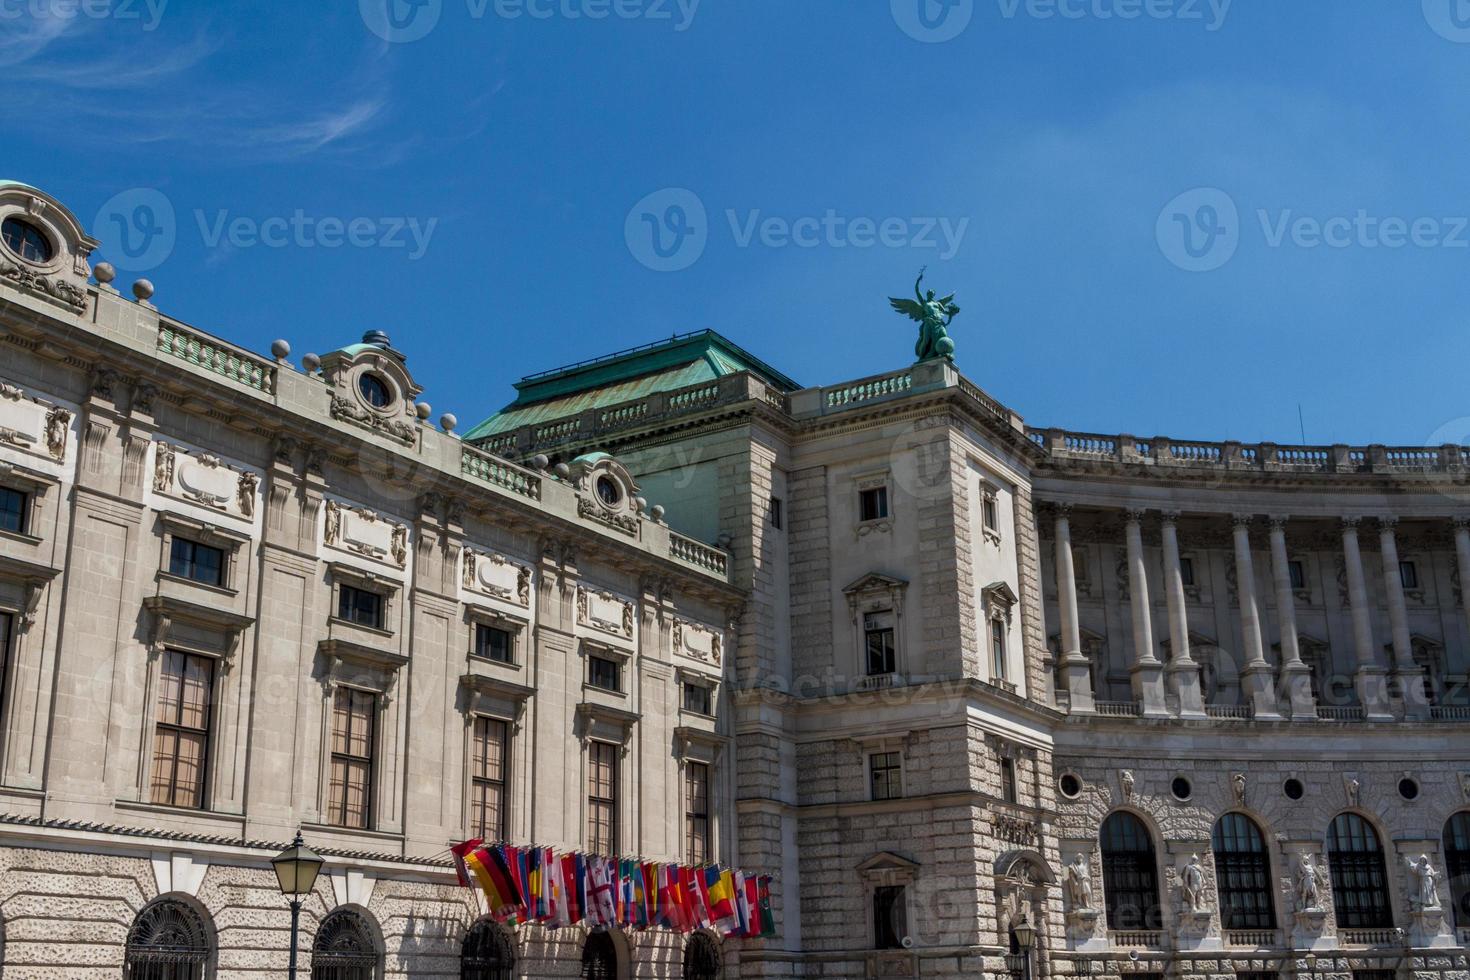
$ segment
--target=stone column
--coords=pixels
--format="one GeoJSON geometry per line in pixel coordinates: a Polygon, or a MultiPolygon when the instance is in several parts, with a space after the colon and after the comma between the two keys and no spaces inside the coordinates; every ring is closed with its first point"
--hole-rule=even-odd
{"type": "Polygon", "coordinates": [[[1070,696],[1070,714],[1095,714],[1095,693],[1092,688],[1090,663],[1080,650],[1081,645],[1074,564],[1069,521],[1071,506],[1066,504],[1057,505],[1055,532],[1055,557],[1060,627],[1061,662],[1063,678],[1070,696]]]}
{"type": "Polygon", "coordinates": [[[1242,671],[1244,687],[1252,705],[1254,718],[1266,720],[1281,720],[1273,672],[1264,655],[1250,537],[1250,530],[1253,518],[1250,514],[1237,514],[1232,516],[1238,598],[1246,664],[1242,671]]]}
{"type": "Polygon", "coordinates": [[[1168,714],[1165,702],[1162,675],[1162,665],[1154,651],[1146,567],[1141,536],[1141,520],[1144,512],[1140,510],[1128,510],[1125,517],[1125,528],[1130,579],[1131,607],[1134,643],[1134,662],[1130,669],[1134,695],[1145,717],[1164,717],[1168,714]]]}
{"type": "Polygon", "coordinates": [[[1426,692],[1426,679],[1424,671],[1414,660],[1396,541],[1397,518],[1392,516],[1379,517],[1381,559],[1391,627],[1394,658],[1394,670],[1398,677],[1406,719],[1427,720],[1429,716],[1429,704],[1426,692]]]}
{"type": "Polygon", "coordinates": [[[1460,583],[1462,613],[1466,621],[1466,638],[1470,641],[1470,517],[1456,517],[1452,519],[1457,559],[1457,567],[1460,583]]]}
{"type": "Polygon", "coordinates": [[[1315,701],[1311,685],[1311,668],[1301,660],[1295,606],[1295,594],[1291,584],[1289,557],[1285,536],[1285,528],[1289,517],[1273,515],[1268,518],[1273,577],[1280,637],[1282,682],[1290,701],[1291,717],[1293,721],[1315,721],[1317,717],[1315,701]]]}
{"type": "Polygon", "coordinates": [[[1172,656],[1165,669],[1169,688],[1178,698],[1180,716],[1184,718],[1207,718],[1202,701],[1200,671],[1190,652],[1186,601],[1177,536],[1178,512],[1164,512],[1161,526],[1164,576],[1172,656]]]}
{"type": "Polygon", "coordinates": [[[1360,702],[1369,720],[1392,720],[1387,694],[1386,669],[1380,665],[1375,651],[1368,595],[1357,532],[1361,519],[1357,517],[1342,518],[1342,532],[1344,559],[1349,592],[1357,661],[1356,685],[1360,702]]]}

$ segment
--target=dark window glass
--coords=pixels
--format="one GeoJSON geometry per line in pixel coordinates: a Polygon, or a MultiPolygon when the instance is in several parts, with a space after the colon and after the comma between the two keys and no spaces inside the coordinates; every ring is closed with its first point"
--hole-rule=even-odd
{"type": "Polygon", "coordinates": [[[1398,784],[1398,791],[1403,798],[1407,800],[1412,800],[1416,799],[1420,791],[1418,783],[1414,780],[1409,778],[1402,778],[1398,784]]]}
{"type": "Polygon", "coordinates": [[[1101,828],[1101,839],[1107,924],[1110,929],[1131,930],[1159,930],[1162,924],[1154,845],[1147,829],[1139,818],[1127,812],[1116,812],[1108,817],[1101,828]]]}
{"type": "Polygon", "coordinates": [[[683,708],[687,711],[708,716],[713,714],[713,696],[711,688],[702,684],[685,682],[683,686],[683,708]]]}
{"type": "Polygon", "coordinates": [[[1068,773],[1062,776],[1060,782],[1060,790],[1065,797],[1074,798],[1080,794],[1081,790],[1081,781],[1076,775],[1068,773]]]}
{"type": "Polygon", "coordinates": [[[1269,857],[1262,834],[1254,821],[1239,813],[1227,813],[1216,823],[1212,838],[1217,874],[1217,886],[1224,928],[1238,930],[1262,930],[1276,927],[1269,857]]]}
{"type": "Polygon", "coordinates": [[[710,856],[709,841],[709,808],[710,770],[707,764],[690,762],[686,764],[686,860],[691,864],[698,865],[707,862],[710,856]]]}
{"type": "Polygon", "coordinates": [[[776,529],[781,529],[783,525],[783,501],[779,498],[775,497],[771,497],[769,501],[769,522],[772,527],[776,529]]]}
{"type": "Polygon", "coordinates": [[[620,665],[615,661],[595,656],[588,656],[588,684],[593,687],[614,692],[620,691],[620,665]]]}
{"type": "Polygon", "coordinates": [[[587,938],[583,949],[581,976],[584,980],[619,980],[617,953],[614,941],[606,931],[591,932],[587,938]]]}
{"type": "Polygon", "coordinates": [[[513,942],[506,927],[482,918],[468,932],[462,945],[461,960],[461,980],[514,980],[516,959],[513,942]]]}
{"type": "Polygon", "coordinates": [[[875,945],[876,949],[896,949],[902,947],[902,939],[908,935],[905,895],[905,888],[901,886],[879,886],[874,891],[874,923],[875,945]]]}
{"type": "Polygon", "coordinates": [[[486,840],[503,840],[506,834],[507,810],[506,775],[508,771],[508,727],[504,721],[485,717],[476,717],[471,734],[471,792],[470,809],[472,833],[486,840]]]}
{"type": "Polygon", "coordinates": [[[392,401],[392,395],[390,389],[383,380],[372,374],[362,374],[359,379],[359,391],[364,400],[369,404],[378,408],[386,408],[392,401]]]}
{"type": "Polygon", "coordinates": [[[1303,563],[1298,560],[1288,561],[1288,568],[1291,588],[1299,590],[1305,588],[1305,575],[1303,563]]]}
{"type": "Polygon", "coordinates": [[[999,523],[998,512],[998,505],[996,499],[992,496],[987,495],[983,500],[982,510],[983,520],[986,528],[994,531],[998,530],[999,523]]]}
{"type": "Polygon", "coordinates": [[[223,584],[224,552],[220,549],[204,545],[185,538],[175,536],[172,540],[169,573],[205,584],[219,586],[223,584]]]}
{"type": "Polygon", "coordinates": [[[384,621],[384,597],[380,594],[343,584],[340,588],[339,597],[338,618],[360,625],[382,629],[384,621]]]}
{"type": "Polygon", "coordinates": [[[992,667],[994,680],[1005,681],[1007,676],[1006,624],[1001,620],[991,620],[992,667]]]}
{"type": "Polygon", "coordinates": [[[866,672],[871,676],[894,673],[895,669],[895,641],[891,615],[887,613],[879,613],[865,615],[866,672]]]}
{"type": "Polygon", "coordinates": [[[871,795],[873,800],[884,800],[900,798],[902,794],[901,765],[901,754],[896,752],[873,754],[870,758],[871,795]]]}
{"type": "Polygon", "coordinates": [[[368,692],[339,687],[335,693],[333,711],[328,816],[327,822],[342,827],[365,829],[371,824],[371,794],[372,790],[376,696],[368,692]]]}
{"type": "Polygon", "coordinates": [[[1445,826],[1444,837],[1445,858],[1449,875],[1449,889],[1455,910],[1456,924],[1463,928],[1470,927],[1470,811],[1462,811],[1452,816],[1445,826]]]}
{"type": "Polygon", "coordinates": [[[124,974],[130,980],[203,980],[211,955],[211,932],[192,907],[176,900],[161,897],[146,906],[139,912],[127,935],[124,974]]]}
{"type": "Polygon", "coordinates": [[[0,223],[0,232],[6,245],[12,252],[29,261],[37,263],[49,262],[54,253],[50,240],[46,235],[33,225],[17,218],[11,217],[0,223]]]}
{"type": "Polygon", "coordinates": [[[886,487],[878,487],[860,491],[860,520],[869,521],[882,519],[888,517],[888,500],[886,487]]]}
{"type": "Polygon", "coordinates": [[[1186,586],[1193,586],[1195,582],[1194,568],[1192,558],[1188,557],[1181,557],[1180,562],[1180,567],[1182,584],[1186,586]]]}
{"type": "Polygon", "coordinates": [[[27,514],[30,495],[12,488],[0,487],[0,529],[17,533],[25,533],[27,529],[27,514]]]}
{"type": "Polygon", "coordinates": [[[510,664],[514,662],[514,634],[509,630],[484,624],[476,624],[475,647],[476,656],[500,663],[510,664]]]}
{"type": "Polygon", "coordinates": [[[313,944],[311,980],[373,980],[378,974],[379,960],[376,943],[368,926],[359,913],[348,909],[339,909],[327,915],[318,928],[313,944]]]}
{"type": "Polygon", "coordinates": [[[1285,781],[1283,785],[1283,791],[1288,798],[1295,801],[1303,798],[1304,794],[1304,786],[1302,782],[1294,777],[1285,781]]]}
{"type": "Polygon", "coordinates": [[[616,505],[621,500],[621,491],[617,483],[609,477],[603,476],[596,481],[596,490],[599,497],[604,504],[610,506],[616,505]]]}
{"type": "Polygon", "coordinates": [[[723,975],[720,949],[714,938],[707,933],[700,932],[691,935],[685,947],[683,975],[684,980],[718,980],[723,975]]]}
{"type": "Polygon", "coordinates": [[[590,850],[595,854],[610,856],[617,854],[617,800],[619,747],[608,743],[590,742],[588,758],[588,794],[589,812],[588,842],[590,850]]]}
{"type": "Polygon", "coordinates": [[[213,662],[208,658],[170,650],[165,651],[161,667],[159,697],[155,722],[154,755],[152,763],[151,801],[163,805],[197,808],[204,806],[213,672],[213,662]]]}
{"type": "Polygon", "coordinates": [[[1328,838],[1328,856],[1337,920],[1340,928],[1387,928],[1393,925],[1384,858],[1377,834],[1365,819],[1353,813],[1344,813],[1335,818],[1330,827],[1328,838]]]}
{"type": "Polygon", "coordinates": [[[1192,793],[1192,786],[1190,782],[1187,778],[1180,776],[1173,779],[1171,785],[1171,791],[1175,797],[1180,800],[1188,800],[1192,793]]]}
{"type": "Polygon", "coordinates": [[[1017,775],[1014,758],[1002,756],[999,761],[1002,795],[1005,801],[1011,803],[1018,803],[1019,799],[1017,775]]]}
{"type": "Polygon", "coordinates": [[[1406,560],[1399,563],[1401,582],[1403,588],[1412,590],[1419,588],[1419,582],[1416,563],[1414,561],[1406,560]]]}

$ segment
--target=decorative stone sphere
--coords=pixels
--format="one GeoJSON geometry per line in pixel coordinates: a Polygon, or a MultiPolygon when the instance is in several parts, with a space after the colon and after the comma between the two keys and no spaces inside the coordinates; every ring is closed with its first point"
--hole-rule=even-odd
{"type": "Polygon", "coordinates": [[[290,345],[285,339],[277,339],[271,343],[271,354],[278,360],[285,360],[289,355],[291,351],[290,345]]]}
{"type": "Polygon", "coordinates": [[[151,299],[155,292],[155,288],[151,281],[145,278],[140,278],[133,284],[132,291],[136,299],[143,301],[151,299]]]}
{"type": "Polygon", "coordinates": [[[557,478],[563,480],[569,479],[570,475],[570,468],[565,462],[556,464],[554,471],[557,478]]]}
{"type": "Polygon", "coordinates": [[[721,549],[728,550],[732,543],[733,539],[729,533],[721,533],[717,538],[717,544],[721,549]]]}
{"type": "Polygon", "coordinates": [[[312,353],[308,353],[302,357],[302,365],[305,371],[309,374],[313,374],[320,368],[321,360],[318,354],[312,353]]]}
{"type": "Polygon", "coordinates": [[[452,432],[457,425],[457,417],[449,412],[440,417],[440,427],[447,433],[452,432]]]}
{"type": "Polygon", "coordinates": [[[943,337],[936,343],[935,348],[939,355],[947,357],[953,355],[956,349],[954,341],[948,337],[943,337]]]}
{"type": "Polygon", "coordinates": [[[97,265],[93,271],[94,277],[99,284],[110,284],[116,277],[116,271],[114,267],[111,263],[103,262],[97,265]]]}
{"type": "Polygon", "coordinates": [[[648,505],[646,498],[639,496],[634,499],[635,507],[636,505],[637,512],[642,513],[647,509],[648,505]]]}
{"type": "Polygon", "coordinates": [[[544,454],[537,454],[531,461],[534,468],[538,470],[544,470],[548,467],[550,462],[548,457],[544,454]]]}
{"type": "Polygon", "coordinates": [[[651,510],[651,515],[654,521],[658,522],[662,522],[665,512],[664,506],[660,504],[655,504],[651,510]]]}
{"type": "Polygon", "coordinates": [[[418,402],[415,406],[415,412],[417,417],[421,420],[427,420],[430,416],[432,411],[430,403],[424,402],[418,402]]]}

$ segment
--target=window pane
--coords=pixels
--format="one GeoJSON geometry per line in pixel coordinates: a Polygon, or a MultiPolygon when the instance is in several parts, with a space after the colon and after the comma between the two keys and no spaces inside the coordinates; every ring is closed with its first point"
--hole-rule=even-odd
{"type": "Polygon", "coordinates": [[[159,693],[155,719],[154,755],[150,775],[150,796],[153,802],[164,805],[203,807],[213,666],[209,658],[166,650],[160,666],[159,693]]]}
{"type": "Polygon", "coordinates": [[[908,935],[905,902],[905,890],[903,886],[882,886],[874,889],[874,924],[875,946],[879,949],[894,949],[901,948],[901,940],[908,935]]]}
{"type": "Polygon", "coordinates": [[[688,763],[686,769],[686,826],[687,848],[686,860],[694,864],[704,863],[709,859],[708,820],[709,769],[706,764],[688,763]]]}
{"type": "Polygon", "coordinates": [[[1101,827],[1101,838],[1107,923],[1111,929],[1158,930],[1162,924],[1154,846],[1148,830],[1137,817],[1120,811],[1109,816],[1101,827]]]}
{"type": "Polygon", "coordinates": [[[1368,822],[1356,814],[1346,813],[1338,816],[1331,825],[1328,837],[1328,858],[1338,925],[1343,928],[1387,928],[1393,925],[1387,886],[1384,856],[1376,833],[1368,822]]]}
{"type": "Polygon", "coordinates": [[[28,495],[10,488],[0,488],[0,529],[17,533],[25,532],[25,518],[28,499],[28,495]]]}
{"type": "Polygon", "coordinates": [[[366,828],[370,822],[370,806],[376,696],[370,693],[347,688],[338,688],[334,696],[332,742],[332,771],[329,789],[329,821],[345,827],[366,828]]]}
{"type": "Polygon", "coordinates": [[[589,745],[588,759],[589,781],[589,845],[594,853],[612,855],[616,850],[616,799],[618,747],[607,743],[593,742],[589,745]]]}
{"type": "Polygon", "coordinates": [[[1225,928],[1242,930],[1271,929],[1275,927],[1274,901],[1269,859],[1263,837],[1255,823],[1241,813],[1231,813],[1223,816],[1216,824],[1212,839],[1217,871],[1217,886],[1225,928]]]}

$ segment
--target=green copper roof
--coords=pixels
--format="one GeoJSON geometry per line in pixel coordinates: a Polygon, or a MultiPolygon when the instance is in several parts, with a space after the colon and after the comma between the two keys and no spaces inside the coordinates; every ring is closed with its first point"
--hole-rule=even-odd
{"type": "Polygon", "coordinates": [[[797,383],[710,329],[676,336],[667,340],[526,377],[515,385],[519,396],[506,408],[470,429],[463,438],[470,441],[529,425],[574,416],[583,411],[611,406],[659,392],[671,391],[747,371],[785,392],[800,389],[797,383]]]}

